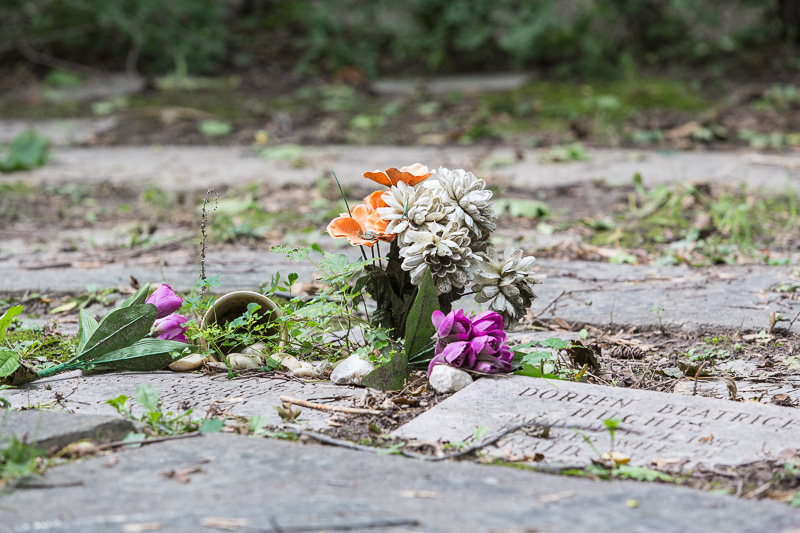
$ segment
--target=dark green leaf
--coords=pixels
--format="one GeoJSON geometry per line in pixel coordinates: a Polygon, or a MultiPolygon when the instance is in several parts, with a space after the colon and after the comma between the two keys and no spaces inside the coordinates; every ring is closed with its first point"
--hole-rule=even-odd
{"type": "Polygon", "coordinates": [[[0,171],[8,172],[15,171],[30,170],[36,168],[45,164],[49,156],[49,142],[46,137],[40,136],[33,131],[28,131],[19,135],[11,142],[7,159],[4,161],[0,161],[0,171]]]}
{"type": "Polygon", "coordinates": [[[224,426],[224,420],[220,419],[213,418],[211,419],[206,419],[201,423],[200,430],[201,433],[219,433],[224,426]]]}
{"type": "Polygon", "coordinates": [[[0,318],[0,340],[5,336],[5,331],[9,326],[14,318],[22,313],[23,309],[23,305],[20,305],[9,308],[0,318]]]}
{"type": "Polygon", "coordinates": [[[557,337],[553,337],[542,341],[537,341],[540,346],[551,348],[555,350],[566,349],[571,345],[569,343],[557,337]]]}
{"type": "Polygon", "coordinates": [[[150,286],[147,282],[138,290],[121,304],[118,306],[121,308],[129,307],[133,305],[139,305],[144,304],[146,300],[149,295],[149,290],[150,286]]]}
{"type": "Polygon", "coordinates": [[[554,359],[554,355],[550,352],[546,351],[535,351],[524,355],[521,360],[522,363],[529,365],[535,366],[539,366],[542,362],[546,362],[550,361],[554,359]]]}
{"type": "Polygon", "coordinates": [[[79,325],[78,338],[79,342],[77,348],[77,352],[80,353],[85,347],[87,342],[97,329],[98,325],[98,321],[84,310],[84,309],[80,309],[79,314],[79,325]]]}
{"type": "Polygon", "coordinates": [[[405,352],[398,352],[387,362],[380,365],[362,379],[361,384],[364,386],[377,389],[384,391],[393,390],[402,390],[409,375],[408,359],[405,352]]]}
{"type": "Polygon", "coordinates": [[[13,374],[20,365],[18,353],[10,349],[6,348],[0,347],[0,378],[4,378],[13,374]]]}
{"type": "Polygon", "coordinates": [[[408,359],[415,359],[427,346],[435,330],[431,320],[431,314],[439,308],[438,295],[430,270],[427,270],[418,289],[417,295],[407,317],[405,331],[405,352],[408,359]]]}
{"type": "Polygon", "coordinates": [[[148,334],[157,316],[157,307],[151,304],[142,304],[113,310],[106,314],[100,322],[97,329],[87,342],[84,348],[72,362],[90,362],[108,353],[130,346],[144,337],[148,334]]]}
{"type": "Polygon", "coordinates": [[[144,338],[130,346],[113,351],[99,357],[87,363],[85,367],[91,367],[95,370],[102,371],[112,370],[119,371],[123,370],[136,371],[153,371],[165,368],[176,359],[171,353],[176,352],[181,352],[192,346],[182,342],[149,338],[144,338]]]}
{"type": "Polygon", "coordinates": [[[136,400],[146,409],[151,412],[159,412],[159,399],[160,397],[158,391],[149,383],[144,383],[137,386],[135,396],[136,400]]]}
{"type": "Polygon", "coordinates": [[[529,365],[525,364],[521,369],[513,373],[516,375],[520,375],[524,376],[544,378],[547,379],[562,380],[563,378],[551,373],[542,373],[541,367],[529,365]]]}

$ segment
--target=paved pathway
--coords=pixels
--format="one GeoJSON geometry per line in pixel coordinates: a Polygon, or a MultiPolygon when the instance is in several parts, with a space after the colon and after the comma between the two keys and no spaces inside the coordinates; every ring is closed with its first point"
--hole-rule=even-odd
{"type": "Polygon", "coordinates": [[[334,171],[344,185],[363,185],[363,171],[422,162],[432,167],[440,165],[470,169],[492,180],[492,185],[503,185],[533,189],[574,185],[600,179],[612,185],[630,184],[634,174],[640,173],[647,185],[685,181],[719,181],[785,190],[787,183],[800,190],[800,155],[794,154],[782,157],[726,152],[648,152],[636,150],[589,150],[590,161],[555,164],[539,163],[537,150],[523,151],[521,161],[514,150],[483,147],[420,147],[350,146],[306,147],[286,160],[273,160],[257,156],[255,149],[238,147],[132,147],[56,148],[48,166],[28,172],[0,176],[0,182],[21,180],[28,183],[109,182],[143,186],[154,185],[167,190],[207,189],[256,182],[265,182],[275,185],[312,183],[334,171]]]}
{"type": "Polygon", "coordinates": [[[687,531],[790,532],[800,527],[800,511],[778,503],[746,501],[672,486],[627,482],[598,482],[467,463],[428,463],[391,456],[355,452],[337,448],[219,434],[159,444],[117,453],[115,462],[101,456],[49,471],[43,482],[54,488],[19,490],[0,499],[0,531],[104,532],[115,531],[207,531],[226,523],[235,531],[296,532],[311,531],[463,532],[467,531],[634,532],[654,531],[683,533],[687,531]],[[183,484],[173,477],[183,471],[183,484]]]}

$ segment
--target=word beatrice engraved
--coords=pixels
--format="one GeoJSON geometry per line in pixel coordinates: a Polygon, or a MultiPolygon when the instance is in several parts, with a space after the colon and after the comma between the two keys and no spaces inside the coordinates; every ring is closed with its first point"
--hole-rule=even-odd
{"type": "Polygon", "coordinates": [[[547,462],[587,462],[597,455],[583,435],[589,438],[598,452],[609,451],[612,442],[604,421],[615,418],[620,423],[613,448],[630,456],[633,464],[649,464],[658,460],[676,460],[689,464],[735,464],[774,456],[787,448],[797,448],[800,442],[800,415],[792,409],[766,405],[738,403],[708,398],[678,396],[668,394],[514,376],[502,379],[481,379],[394,432],[400,437],[427,440],[470,441],[477,427],[484,426],[493,432],[521,422],[540,422],[554,425],[549,438],[539,438],[535,432],[518,431],[501,440],[489,453],[496,456],[517,459],[542,459],[547,462]]]}

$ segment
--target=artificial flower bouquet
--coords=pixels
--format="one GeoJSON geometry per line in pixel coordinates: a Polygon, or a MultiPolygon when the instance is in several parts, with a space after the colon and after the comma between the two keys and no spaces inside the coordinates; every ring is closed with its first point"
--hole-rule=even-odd
{"type": "MultiPolygon", "coordinates": [[[[376,325],[387,328],[395,339],[405,339],[404,357],[411,361],[425,361],[431,368],[437,364],[447,364],[485,373],[509,372],[512,368],[510,351],[505,344],[506,328],[511,328],[524,316],[536,297],[533,287],[539,281],[532,272],[534,258],[523,254],[522,250],[507,247],[501,259],[489,240],[496,227],[497,215],[493,208],[492,191],[487,189],[485,181],[462,169],[451,170],[441,167],[432,172],[418,163],[411,166],[364,173],[364,177],[384,186],[329,223],[327,230],[333,238],[346,238],[351,245],[360,246],[364,260],[371,258],[357,284],[372,296],[378,306],[372,318],[376,325]],[[488,312],[471,317],[462,310],[453,311],[453,302],[471,293],[476,301],[488,305],[488,312]],[[381,254],[381,242],[389,248],[385,256],[381,254]]],[[[403,365],[392,364],[396,370],[403,365]]]]}

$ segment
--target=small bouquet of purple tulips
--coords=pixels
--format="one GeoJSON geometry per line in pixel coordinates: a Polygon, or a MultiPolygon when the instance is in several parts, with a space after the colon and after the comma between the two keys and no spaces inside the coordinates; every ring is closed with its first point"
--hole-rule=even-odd
{"type": "Polygon", "coordinates": [[[488,311],[472,317],[461,309],[445,314],[438,310],[433,312],[431,319],[436,331],[436,341],[433,359],[429,362],[428,371],[429,378],[434,366],[444,364],[463,369],[486,374],[509,372],[513,370],[512,359],[514,354],[505,343],[507,337],[502,316],[495,311],[488,311]]]}

